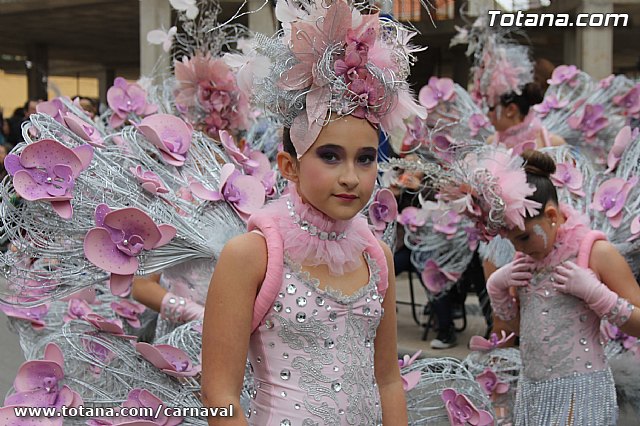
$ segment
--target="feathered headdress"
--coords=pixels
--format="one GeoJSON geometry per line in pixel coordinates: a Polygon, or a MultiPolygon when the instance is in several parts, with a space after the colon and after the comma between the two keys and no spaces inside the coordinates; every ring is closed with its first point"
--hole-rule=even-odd
{"type": "Polygon", "coordinates": [[[540,203],[528,199],[535,191],[535,187],[527,183],[526,174],[523,167],[525,161],[519,156],[513,156],[511,151],[499,146],[489,146],[481,151],[469,153],[461,160],[454,162],[444,178],[439,181],[439,199],[446,203],[448,207],[471,218],[481,230],[483,238],[490,239],[504,229],[524,228],[524,217],[535,216],[541,207],[540,203]]]}
{"type": "Polygon", "coordinates": [[[414,115],[426,118],[426,110],[417,103],[411,94],[406,80],[416,49],[408,43],[414,34],[398,23],[381,17],[377,13],[367,14],[345,0],[298,2],[279,0],[276,6],[276,15],[284,29],[273,38],[256,36],[255,55],[268,58],[270,63],[269,73],[261,78],[256,72],[252,94],[256,103],[277,115],[285,127],[291,127],[291,138],[300,157],[315,140],[323,127],[331,120],[331,115],[352,115],[364,119],[388,132],[403,125],[403,120],[414,115]]]}
{"type": "Polygon", "coordinates": [[[497,28],[489,27],[486,16],[480,16],[470,29],[460,29],[461,33],[453,39],[452,44],[467,43],[468,47],[466,54],[472,58],[473,64],[471,72],[473,88],[471,92],[473,98],[480,105],[496,106],[501,96],[513,92],[519,95],[526,84],[533,81],[533,74],[534,66],[529,56],[529,48],[513,41],[506,32],[497,28]]]}

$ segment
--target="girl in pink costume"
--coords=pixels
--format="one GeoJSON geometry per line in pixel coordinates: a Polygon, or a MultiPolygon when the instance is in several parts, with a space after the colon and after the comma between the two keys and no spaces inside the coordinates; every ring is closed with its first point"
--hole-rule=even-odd
{"type": "Polygon", "coordinates": [[[640,311],[634,309],[640,302],[640,290],[628,265],[613,245],[604,240],[604,233],[590,230],[587,218],[567,206],[559,204],[555,188],[549,177],[555,170],[555,164],[549,156],[535,151],[526,151],[523,155],[526,162],[524,169],[529,187],[519,219],[505,222],[504,231],[518,252],[514,261],[502,267],[490,277],[487,287],[495,313],[519,334],[523,365],[514,410],[515,425],[616,425],[617,409],[614,382],[604,354],[604,344],[600,335],[600,321],[604,318],[627,333],[636,336],[640,335],[640,311]]]}
{"type": "Polygon", "coordinates": [[[250,408],[233,419],[209,418],[209,424],[266,425],[407,425],[406,404],[397,359],[395,291],[392,256],[388,247],[375,238],[360,212],[370,199],[376,182],[379,129],[389,132],[403,127],[403,120],[413,114],[426,115],[411,95],[406,84],[412,49],[407,42],[412,36],[401,26],[341,0],[329,2],[278,2],[277,8],[284,30],[276,39],[256,38],[256,50],[247,59],[247,67],[257,74],[252,80],[254,101],[270,109],[284,123],[284,149],[276,158],[282,176],[290,181],[288,194],[250,217],[248,233],[232,239],[224,249],[216,265],[205,307],[202,359],[202,395],[205,406],[238,406],[247,356],[252,366],[254,383],[250,408]],[[271,64],[265,76],[264,62],[271,64]]]}

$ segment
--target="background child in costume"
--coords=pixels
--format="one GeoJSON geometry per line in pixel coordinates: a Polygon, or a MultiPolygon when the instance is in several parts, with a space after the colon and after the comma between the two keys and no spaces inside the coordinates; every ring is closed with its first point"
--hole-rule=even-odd
{"type": "MultiPolygon", "coordinates": [[[[254,66],[253,100],[279,116],[285,128],[283,141],[286,150],[277,155],[280,173],[290,181],[289,194],[254,214],[249,221],[249,232],[230,241],[218,261],[207,299],[203,332],[203,362],[202,393],[205,406],[238,404],[247,354],[253,368],[255,385],[248,420],[249,424],[396,424],[407,424],[406,405],[397,360],[395,308],[395,286],[391,251],[374,237],[360,213],[370,199],[376,182],[379,130],[389,133],[403,126],[403,120],[413,114],[424,116],[425,111],[412,98],[406,82],[413,49],[406,44],[411,35],[399,24],[340,0],[328,4],[312,2],[301,4],[279,1],[276,8],[284,30],[274,39],[256,38],[256,48],[248,62],[258,63],[257,58],[268,58],[269,72],[254,66]]],[[[248,424],[240,414],[233,424],[248,424]]]]}
{"type": "Polygon", "coordinates": [[[600,333],[600,321],[602,317],[633,336],[640,334],[640,312],[634,309],[640,302],[640,290],[628,265],[612,244],[605,241],[602,233],[589,230],[588,220],[567,206],[558,203],[555,187],[549,177],[556,169],[551,157],[535,151],[524,152],[526,179],[530,189],[522,204],[522,216],[505,222],[503,228],[518,252],[514,261],[497,270],[489,279],[487,286],[494,312],[514,330],[520,333],[523,364],[514,411],[516,424],[614,424],[617,411],[614,384],[606,359],[600,333]],[[517,292],[520,308],[513,294],[513,288],[517,292]]]}

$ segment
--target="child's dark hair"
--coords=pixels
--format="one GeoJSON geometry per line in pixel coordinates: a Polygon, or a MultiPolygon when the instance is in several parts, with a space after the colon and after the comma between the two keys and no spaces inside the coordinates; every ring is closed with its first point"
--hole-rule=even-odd
{"type": "Polygon", "coordinates": [[[543,206],[540,210],[540,214],[543,214],[543,209],[547,202],[552,201],[557,207],[558,203],[558,198],[556,189],[549,176],[556,172],[556,166],[553,158],[546,154],[539,151],[531,150],[526,150],[521,155],[525,162],[524,169],[526,173],[527,182],[536,188],[534,194],[526,198],[538,202],[543,206]]]}
{"type": "Polygon", "coordinates": [[[541,103],[543,100],[543,93],[539,84],[531,81],[524,86],[520,95],[516,94],[515,92],[511,92],[504,94],[500,97],[500,105],[507,106],[512,103],[516,105],[521,115],[526,116],[529,112],[531,106],[541,103]]]}
{"type": "Polygon", "coordinates": [[[292,142],[290,134],[290,128],[284,126],[283,131],[283,150],[289,154],[290,154],[293,159],[297,159],[297,153],[295,147],[292,142]]]}

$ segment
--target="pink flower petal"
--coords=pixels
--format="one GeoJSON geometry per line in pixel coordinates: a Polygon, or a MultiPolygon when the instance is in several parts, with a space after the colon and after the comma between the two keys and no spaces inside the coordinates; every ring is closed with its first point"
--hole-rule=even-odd
{"type": "Polygon", "coordinates": [[[128,256],[120,251],[112,241],[110,233],[105,228],[92,228],[86,235],[84,241],[84,247],[85,257],[92,263],[98,267],[112,273],[123,275],[128,275],[133,274],[137,271],[139,264],[137,258],[128,256]]]}
{"type": "Polygon", "coordinates": [[[124,297],[128,296],[130,293],[133,280],[133,274],[124,275],[112,273],[110,277],[109,283],[109,287],[112,293],[117,296],[124,297]]]}
{"type": "MultiPolygon", "coordinates": [[[[151,250],[158,242],[162,236],[157,226],[151,218],[143,211],[137,208],[128,207],[113,211],[107,214],[104,219],[104,224],[115,229],[123,230],[127,236],[134,235],[140,236],[144,241],[144,249],[151,250]]],[[[111,272],[121,273],[123,272],[112,271],[111,272]]]]}

